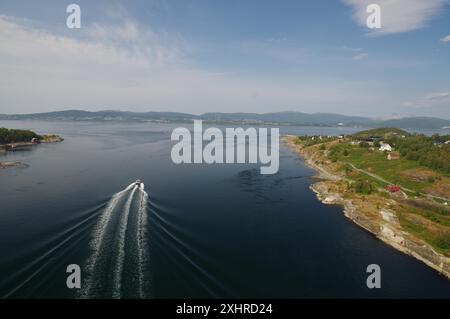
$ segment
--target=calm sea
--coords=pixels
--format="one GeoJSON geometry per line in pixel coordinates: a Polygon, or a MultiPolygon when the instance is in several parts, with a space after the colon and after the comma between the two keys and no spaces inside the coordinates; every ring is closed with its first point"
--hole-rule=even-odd
{"type": "MultiPolygon", "coordinates": [[[[1,156],[0,161],[21,161],[28,167],[0,170],[0,296],[12,298],[32,297],[37,298],[55,297],[72,298],[97,297],[145,298],[250,297],[256,298],[351,297],[387,298],[450,297],[450,281],[420,262],[389,247],[345,218],[340,208],[322,205],[309,189],[313,171],[287,149],[281,148],[279,174],[260,176],[259,165],[174,165],[170,157],[172,128],[181,125],[144,123],[46,122],[34,121],[2,121],[0,127],[32,129],[39,133],[57,133],[66,139],[63,143],[43,145],[1,156]],[[66,266],[77,263],[82,269],[82,289],[73,291],[66,286],[66,266]],[[381,265],[382,289],[371,290],[366,287],[366,266],[373,263],[381,265]],[[140,178],[145,184],[145,191],[129,184],[140,178]]],[[[280,132],[299,134],[351,134],[352,129],[310,127],[304,128],[282,127],[280,132]]]]}

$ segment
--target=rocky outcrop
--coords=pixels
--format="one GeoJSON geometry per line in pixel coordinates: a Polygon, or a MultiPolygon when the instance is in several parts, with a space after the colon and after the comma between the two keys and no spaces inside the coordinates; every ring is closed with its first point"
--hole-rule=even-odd
{"type": "Polygon", "coordinates": [[[9,168],[13,168],[15,167],[24,168],[29,166],[25,164],[20,162],[6,161],[8,162],[0,162],[0,169],[9,168]]]}
{"type": "Polygon", "coordinates": [[[55,143],[64,141],[65,140],[61,137],[57,135],[44,135],[42,140],[40,140],[40,143],[55,143]]]}

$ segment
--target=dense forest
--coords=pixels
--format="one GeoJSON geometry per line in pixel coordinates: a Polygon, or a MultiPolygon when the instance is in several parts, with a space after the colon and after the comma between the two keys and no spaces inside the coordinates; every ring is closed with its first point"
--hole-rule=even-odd
{"type": "Polygon", "coordinates": [[[34,132],[29,130],[22,130],[14,129],[0,128],[0,144],[5,144],[19,142],[30,142],[32,138],[36,138],[41,139],[42,137],[34,132]]]}

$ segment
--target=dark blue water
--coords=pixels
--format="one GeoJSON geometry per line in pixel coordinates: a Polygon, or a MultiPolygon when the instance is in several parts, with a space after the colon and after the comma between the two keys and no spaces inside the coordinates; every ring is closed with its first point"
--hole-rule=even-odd
{"type": "MultiPolygon", "coordinates": [[[[35,297],[119,297],[123,298],[210,297],[299,298],[308,297],[381,297],[385,298],[450,297],[450,281],[416,260],[390,248],[345,218],[339,208],[322,205],[308,188],[313,171],[287,149],[281,149],[280,172],[275,175],[259,175],[259,165],[174,165],[170,158],[170,135],[175,125],[161,124],[40,122],[32,121],[0,121],[0,126],[32,129],[40,133],[56,133],[66,138],[63,143],[36,146],[28,150],[2,155],[1,159],[25,162],[28,168],[0,169],[0,296],[12,298],[35,297]],[[66,268],[70,263],[82,266],[83,288],[74,292],[66,287],[66,268]],[[366,287],[366,266],[373,263],[380,264],[382,272],[382,289],[371,290],[366,287]],[[145,192],[128,185],[138,178],[145,182],[145,192]]],[[[349,129],[286,127],[281,131],[302,134],[347,134],[349,129]]]]}

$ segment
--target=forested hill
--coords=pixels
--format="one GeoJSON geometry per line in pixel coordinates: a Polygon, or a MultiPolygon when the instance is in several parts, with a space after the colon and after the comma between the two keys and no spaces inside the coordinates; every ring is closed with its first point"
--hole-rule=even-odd
{"type": "Polygon", "coordinates": [[[0,128],[0,144],[6,144],[20,142],[30,142],[33,138],[42,139],[42,137],[34,132],[29,130],[10,129],[4,128],[0,128]]]}

